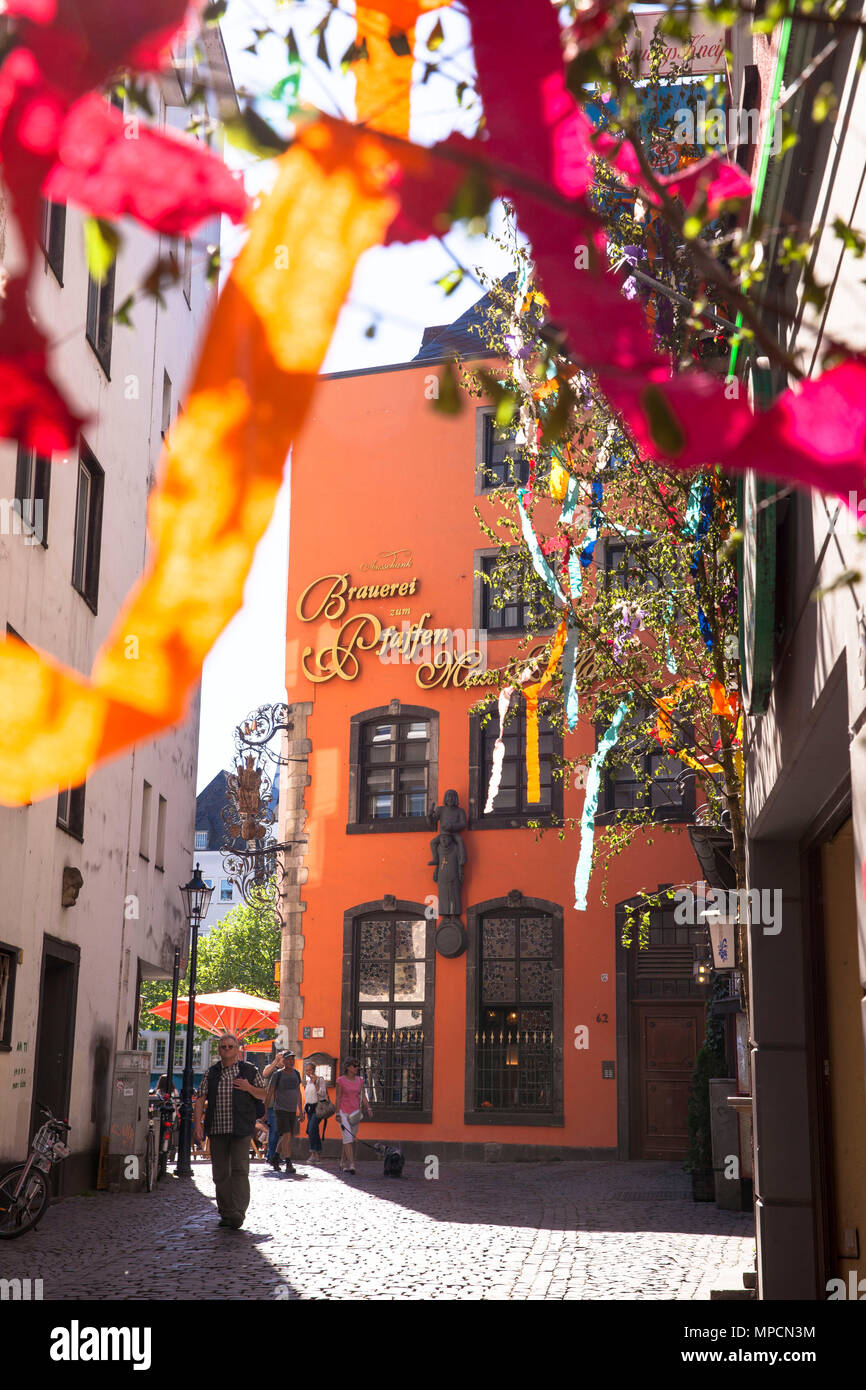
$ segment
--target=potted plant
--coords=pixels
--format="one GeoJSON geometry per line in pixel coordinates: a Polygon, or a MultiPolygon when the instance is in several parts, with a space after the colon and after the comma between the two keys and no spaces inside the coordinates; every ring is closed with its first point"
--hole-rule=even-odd
{"type": "Polygon", "coordinates": [[[714,1047],[715,1038],[709,1037],[698,1051],[692,1076],[688,1102],[688,1126],[689,1144],[684,1170],[691,1172],[693,1197],[695,1201],[715,1201],[714,1175],[712,1153],[710,1097],[709,1083],[712,1078],[726,1075],[726,1064],[723,1052],[714,1047]]]}

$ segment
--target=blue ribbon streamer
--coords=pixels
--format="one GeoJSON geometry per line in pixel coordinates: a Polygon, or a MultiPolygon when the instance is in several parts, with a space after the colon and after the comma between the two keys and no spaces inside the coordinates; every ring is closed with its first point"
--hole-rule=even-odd
{"type": "Polygon", "coordinates": [[[587,904],[587,890],[592,864],[595,818],[601,781],[601,771],[605,758],[618,739],[620,727],[631,703],[631,696],[620,703],[608,728],[601,739],[592,758],[587,778],[585,803],[581,819],[581,842],[574,883],[575,896],[574,909],[585,912],[587,904]]]}
{"type": "Polygon", "coordinates": [[[668,671],[672,674],[676,674],[678,667],[677,662],[670,643],[670,628],[673,623],[675,604],[673,596],[668,601],[667,613],[668,623],[665,628],[665,661],[668,671]]]}
{"type": "Polygon", "coordinates": [[[568,730],[573,732],[576,727],[578,720],[579,704],[576,683],[576,659],[577,653],[578,631],[576,627],[571,627],[568,632],[562,656],[563,688],[565,695],[565,710],[568,730]]]}
{"type": "Polygon", "coordinates": [[[580,563],[587,568],[592,562],[596,543],[598,538],[600,521],[600,509],[603,502],[603,485],[600,479],[594,479],[592,486],[592,504],[590,522],[586,543],[580,554],[580,563]]]}
{"type": "Polygon", "coordinates": [[[693,481],[689,494],[687,508],[682,528],[682,536],[689,537],[696,535],[700,518],[702,497],[703,480],[699,476],[693,481]]]}
{"type": "Polygon", "coordinates": [[[534,569],[552,593],[565,605],[567,602],[566,597],[541,549],[540,544],[524,507],[523,499],[528,489],[522,487],[517,490],[518,507],[523,536],[529,550],[534,569]]]}
{"type": "MultiPolygon", "coordinates": [[[[713,651],[713,643],[709,623],[701,604],[701,585],[697,575],[703,548],[702,542],[708,531],[711,523],[714,504],[714,495],[712,487],[708,484],[702,484],[701,491],[700,511],[695,530],[695,536],[698,543],[690,567],[690,574],[693,580],[695,592],[698,603],[698,620],[700,632],[708,650],[713,651]]],[[[690,494],[689,509],[692,510],[692,495],[695,491],[694,484],[690,494]]]]}

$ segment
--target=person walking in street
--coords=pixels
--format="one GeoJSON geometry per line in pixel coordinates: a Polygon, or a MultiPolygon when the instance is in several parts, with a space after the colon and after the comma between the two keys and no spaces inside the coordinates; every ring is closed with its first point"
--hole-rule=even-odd
{"type": "Polygon", "coordinates": [[[272,1165],[276,1171],[280,1171],[282,1157],[286,1160],[285,1174],[289,1176],[296,1176],[297,1172],[292,1163],[291,1151],[295,1128],[302,1118],[304,1113],[301,1077],[294,1065],[295,1053],[285,1050],[281,1055],[280,1062],[271,1075],[266,1103],[273,1103],[276,1114],[279,1141],[272,1165]]]}
{"type": "MultiPolygon", "coordinates": [[[[268,1141],[266,1155],[267,1162],[273,1167],[279,1138],[275,1107],[271,1104],[266,1107],[266,1118],[268,1129],[268,1141]]],[[[263,1068],[262,1075],[267,1083],[274,1071],[281,1066],[282,1053],[277,1051],[273,1059],[263,1068]]]]}
{"type": "Polygon", "coordinates": [[[240,1060],[238,1039],[233,1033],[223,1033],[218,1044],[219,1060],[204,1074],[194,1106],[194,1138],[201,1145],[206,1132],[209,1141],[220,1226],[239,1229],[243,1223],[250,1199],[249,1171],[250,1143],[257,1117],[257,1101],[264,1101],[266,1090],[264,1080],[253,1064],[240,1060]],[[208,1109],[203,1123],[205,1101],[208,1109]]]}
{"type": "Polygon", "coordinates": [[[319,1132],[320,1119],[316,1110],[320,1101],[328,1101],[327,1085],[324,1079],[316,1074],[315,1062],[309,1061],[305,1063],[305,1092],[304,1096],[311,1163],[319,1163],[322,1150],[322,1142],[319,1132]]]}
{"type": "Polygon", "coordinates": [[[358,1072],[358,1063],[354,1058],[347,1058],[344,1063],[344,1074],[337,1078],[336,1105],[342,1140],[342,1151],[340,1171],[355,1175],[354,1158],[354,1146],[358,1128],[362,1116],[371,1117],[372,1113],[364,1090],[363,1081],[358,1072]]]}

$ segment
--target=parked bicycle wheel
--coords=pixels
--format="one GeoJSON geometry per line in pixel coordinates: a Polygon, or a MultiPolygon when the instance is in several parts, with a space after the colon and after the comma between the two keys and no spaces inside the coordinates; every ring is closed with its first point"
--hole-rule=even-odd
{"type": "Polygon", "coordinates": [[[15,1198],[15,1191],[26,1165],[21,1164],[7,1172],[0,1182],[0,1239],[10,1239],[15,1238],[34,1228],[48,1206],[48,1187],[45,1176],[39,1169],[32,1166],[20,1194],[15,1198]]]}
{"type": "Polygon", "coordinates": [[[147,1191],[151,1192],[155,1184],[157,1165],[155,1134],[152,1128],[147,1132],[145,1154],[145,1182],[147,1191]]]}

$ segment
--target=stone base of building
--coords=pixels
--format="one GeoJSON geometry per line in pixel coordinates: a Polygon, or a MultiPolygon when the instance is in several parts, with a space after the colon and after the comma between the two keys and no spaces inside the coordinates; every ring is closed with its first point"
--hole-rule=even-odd
{"type": "MultiPolygon", "coordinates": [[[[407,1161],[423,1163],[426,1158],[434,1156],[442,1161],[485,1162],[504,1162],[608,1161],[617,1159],[617,1148],[584,1148],[526,1143],[486,1142],[461,1142],[430,1140],[425,1141],[380,1139],[375,1141],[358,1139],[355,1145],[355,1159],[360,1162],[370,1161],[382,1163],[383,1155],[372,1147],[373,1143],[392,1143],[400,1149],[407,1161]]],[[[309,1153],[308,1140],[300,1138],[295,1140],[293,1147],[293,1161],[305,1163],[309,1153]]],[[[340,1142],[329,1137],[324,1140],[323,1153],[326,1158],[339,1159],[342,1147],[340,1142]]]]}

